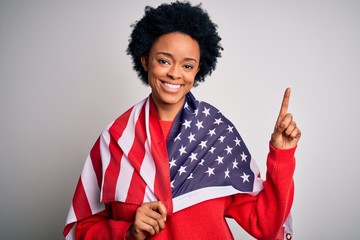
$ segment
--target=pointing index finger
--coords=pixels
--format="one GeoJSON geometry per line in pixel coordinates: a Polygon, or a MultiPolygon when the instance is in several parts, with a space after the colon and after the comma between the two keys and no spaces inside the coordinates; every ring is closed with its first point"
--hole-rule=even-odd
{"type": "Polygon", "coordinates": [[[284,118],[288,111],[289,102],[291,90],[290,88],[287,88],[285,91],[282,102],[281,106],[280,111],[277,122],[283,121],[281,120],[284,118]]]}

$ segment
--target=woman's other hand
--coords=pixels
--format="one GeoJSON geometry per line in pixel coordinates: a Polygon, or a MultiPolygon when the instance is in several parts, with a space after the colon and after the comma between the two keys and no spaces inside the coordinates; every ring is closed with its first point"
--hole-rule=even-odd
{"type": "Polygon", "coordinates": [[[275,127],[271,137],[271,145],[277,149],[289,149],[297,146],[298,142],[301,137],[301,132],[293,119],[293,115],[290,113],[288,113],[288,109],[291,90],[288,87],[285,91],[281,106],[279,115],[277,119],[275,127]]]}

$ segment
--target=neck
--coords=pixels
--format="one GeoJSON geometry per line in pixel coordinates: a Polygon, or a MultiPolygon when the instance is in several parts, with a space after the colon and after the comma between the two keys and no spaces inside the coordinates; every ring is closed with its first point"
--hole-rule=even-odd
{"type": "Polygon", "coordinates": [[[161,102],[158,102],[153,98],[154,103],[157,110],[158,115],[160,120],[165,121],[173,121],[183,105],[183,103],[179,104],[169,104],[161,102]]]}

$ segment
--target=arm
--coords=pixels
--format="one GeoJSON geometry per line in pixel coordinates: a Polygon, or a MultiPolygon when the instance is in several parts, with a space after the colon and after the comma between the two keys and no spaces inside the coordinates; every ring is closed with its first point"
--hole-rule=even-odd
{"type": "Polygon", "coordinates": [[[255,236],[259,239],[274,239],[281,226],[286,219],[290,211],[293,199],[294,191],[293,175],[295,167],[295,162],[294,153],[301,136],[301,132],[294,121],[291,113],[288,113],[288,109],[290,96],[290,88],[287,88],[284,94],[280,110],[270,142],[270,151],[268,155],[266,180],[263,184],[264,188],[257,196],[253,196],[241,194],[235,196],[232,203],[228,209],[228,213],[246,230],[251,234],[255,236]]]}
{"type": "Polygon", "coordinates": [[[272,146],[270,144],[270,151],[268,155],[266,180],[263,184],[264,188],[258,195],[254,196],[247,194],[238,194],[234,196],[231,204],[227,207],[226,212],[227,215],[235,219],[245,230],[257,239],[274,239],[277,233],[286,219],[290,211],[293,200],[294,190],[293,176],[295,165],[295,160],[294,156],[295,148],[284,150],[277,150],[272,146]]]}
{"type": "Polygon", "coordinates": [[[167,212],[165,206],[159,201],[144,203],[140,206],[133,204],[122,203],[120,202],[115,202],[111,204],[111,209],[107,206],[105,210],[99,213],[79,221],[77,222],[75,234],[76,239],[86,240],[97,239],[95,240],[102,239],[107,240],[116,239],[143,240],[149,235],[155,235],[165,227],[166,216],[167,212]]]}
{"type": "Polygon", "coordinates": [[[75,233],[76,239],[82,240],[101,239],[105,239],[109,240],[114,239],[126,239],[125,237],[128,230],[132,223],[127,221],[121,220],[116,220],[112,219],[112,215],[110,207],[106,207],[104,211],[84,219],[77,222],[76,229],[75,233]]]}

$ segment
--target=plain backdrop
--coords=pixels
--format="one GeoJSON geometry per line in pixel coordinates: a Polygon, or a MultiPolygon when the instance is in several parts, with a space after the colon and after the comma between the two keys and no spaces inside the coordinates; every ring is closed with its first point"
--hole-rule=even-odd
{"type": "MultiPolygon", "coordinates": [[[[325,1],[227,1],[203,0],[203,6],[216,24],[225,50],[214,73],[193,91],[197,98],[209,102],[219,108],[235,124],[265,176],[268,142],[279,110],[283,92],[287,86],[293,88],[289,109],[304,134],[296,151],[297,165],[295,176],[296,188],[293,212],[295,239],[359,239],[360,206],[359,178],[360,92],[360,1],[351,0],[325,1]]],[[[102,130],[120,114],[149,94],[149,88],[141,84],[133,70],[126,49],[132,23],[142,17],[145,5],[156,6],[164,1],[155,0],[121,1],[90,1],[0,0],[0,226],[1,239],[62,239],[62,231],[74,190],[87,154],[102,130]]],[[[229,220],[235,239],[252,239],[233,221],[229,220]]]]}

